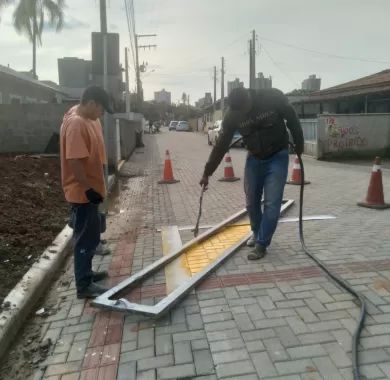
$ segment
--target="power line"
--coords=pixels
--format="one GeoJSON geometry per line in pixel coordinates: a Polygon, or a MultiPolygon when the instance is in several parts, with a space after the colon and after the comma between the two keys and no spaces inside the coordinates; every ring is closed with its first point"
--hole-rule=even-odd
{"type": "Polygon", "coordinates": [[[130,45],[132,54],[132,58],[134,69],[135,71],[136,69],[135,56],[135,52],[134,45],[135,45],[134,41],[134,37],[133,30],[134,30],[132,26],[133,25],[132,22],[130,15],[129,6],[129,4],[127,0],[124,0],[124,2],[126,13],[127,24],[130,42],[130,45]]]}
{"type": "MultiPolygon", "coordinates": [[[[290,81],[295,87],[297,84],[297,82],[288,74],[283,70],[281,68],[272,57],[266,48],[265,47],[263,43],[261,46],[264,51],[270,60],[274,65],[286,78],[290,80],[290,81]]],[[[299,85],[298,86],[299,88],[299,85]]]]}
{"type": "Polygon", "coordinates": [[[134,2],[135,1],[131,0],[130,1],[131,18],[133,27],[133,32],[134,36],[136,35],[136,31],[135,16],[134,6],[134,2]]]}
{"type": "Polygon", "coordinates": [[[319,55],[337,59],[352,60],[364,62],[374,63],[385,64],[390,65],[390,62],[385,61],[375,60],[358,57],[345,56],[332,53],[323,52],[311,49],[306,48],[276,40],[260,36],[263,40],[267,41],[284,46],[292,48],[319,55]]]}
{"type": "MultiPolygon", "coordinates": [[[[186,58],[188,59],[189,57],[189,60],[183,63],[179,66],[171,67],[175,69],[185,68],[192,64],[201,62],[207,60],[205,59],[210,59],[210,55],[200,56],[202,57],[198,58],[195,57],[197,56],[190,56],[186,58]],[[196,58],[196,59],[193,60],[193,58],[196,58]]],[[[230,42],[226,45],[220,48],[221,50],[225,50],[231,47],[240,41],[247,36],[247,32],[239,37],[230,42]]]]}

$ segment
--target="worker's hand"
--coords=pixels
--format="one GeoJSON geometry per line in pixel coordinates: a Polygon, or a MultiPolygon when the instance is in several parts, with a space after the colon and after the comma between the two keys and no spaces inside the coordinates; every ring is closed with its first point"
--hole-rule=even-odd
{"type": "Polygon", "coordinates": [[[200,181],[199,184],[205,189],[203,190],[207,190],[208,188],[209,181],[209,177],[207,176],[203,176],[200,181]]]}
{"type": "Polygon", "coordinates": [[[87,190],[86,189],[85,194],[86,196],[89,201],[94,204],[101,204],[99,203],[103,202],[103,197],[97,192],[93,189],[91,188],[87,190]]]}

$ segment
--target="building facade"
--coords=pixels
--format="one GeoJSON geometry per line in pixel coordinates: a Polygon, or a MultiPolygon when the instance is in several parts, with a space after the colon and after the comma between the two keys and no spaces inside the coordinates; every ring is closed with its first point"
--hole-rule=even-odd
{"type": "Polygon", "coordinates": [[[160,91],[154,92],[154,101],[157,103],[165,103],[169,105],[171,104],[171,93],[167,91],[164,89],[163,89],[160,91]]]}
{"type": "Polygon", "coordinates": [[[229,95],[233,89],[237,88],[244,87],[244,83],[239,80],[239,78],[237,78],[233,81],[229,81],[227,82],[228,94],[229,95]]]}
{"type": "Polygon", "coordinates": [[[2,66],[0,64],[0,104],[17,104],[40,103],[61,103],[64,98],[64,94],[55,87],[35,79],[29,75],[13,70],[8,67],[2,66]]]}
{"type": "Polygon", "coordinates": [[[321,88],[321,78],[317,78],[315,74],[314,74],[312,75],[311,75],[306,79],[302,82],[302,90],[313,91],[319,91],[321,88]]]}
{"type": "Polygon", "coordinates": [[[262,72],[260,72],[255,79],[255,84],[254,88],[257,89],[267,89],[272,88],[272,77],[270,76],[267,78],[264,76],[262,72]]]}
{"type": "Polygon", "coordinates": [[[209,106],[213,104],[213,100],[212,97],[211,92],[206,92],[205,95],[205,97],[199,99],[195,104],[196,107],[199,108],[204,108],[209,106]]]}
{"type": "Polygon", "coordinates": [[[315,118],[319,115],[324,114],[357,114],[380,113],[390,113],[390,70],[384,70],[384,71],[358,79],[326,89],[311,93],[307,96],[301,99],[292,100],[291,102],[301,118],[315,118]]]}
{"type": "Polygon", "coordinates": [[[92,61],[82,59],[74,57],[65,57],[58,59],[58,65],[59,85],[64,87],[71,88],[84,88],[91,84],[92,80],[92,61]]]}

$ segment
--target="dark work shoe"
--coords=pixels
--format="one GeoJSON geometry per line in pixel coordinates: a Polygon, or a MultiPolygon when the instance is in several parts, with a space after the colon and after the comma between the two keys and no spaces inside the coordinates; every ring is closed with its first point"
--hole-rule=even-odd
{"type": "Polygon", "coordinates": [[[254,247],[256,242],[256,238],[254,233],[252,233],[251,237],[247,240],[246,245],[249,247],[254,247]]]}
{"type": "Polygon", "coordinates": [[[88,298],[95,298],[104,293],[109,290],[108,289],[97,284],[93,282],[92,283],[82,290],[77,292],[77,298],[81,299],[88,298]]]}
{"type": "Polygon", "coordinates": [[[107,271],[99,271],[97,272],[92,272],[92,280],[93,282],[97,282],[101,281],[109,276],[109,275],[107,271]]]}
{"type": "Polygon", "coordinates": [[[255,244],[255,248],[254,251],[247,256],[248,260],[258,260],[264,257],[267,253],[267,249],[259,244],[255,244]]]}

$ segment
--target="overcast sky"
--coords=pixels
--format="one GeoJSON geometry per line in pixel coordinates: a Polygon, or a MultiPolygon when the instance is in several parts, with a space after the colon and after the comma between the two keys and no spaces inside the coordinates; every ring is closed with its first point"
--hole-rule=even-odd
{"type": "MultiPolygon", "coordinates": [[[[191,104],[213,88],[212,73],[215,64],[220,72],[221,56],[226,58],[226,81],[239,77],[247,86],[249,73],[248,41],[251,30],[255,29],[258,37],[256,64],[256,71],[273,77],[273,86],[288,91],[301,87],[301,81],[311,74],[317,74],[322,80],[322,89],[390,68],[389,29],[390,4],[388,0],[156,0],[134,0],[136,17],[137,34],[158,34],[156,38],[142,39],[141,43],[157,43],[158,49],[140,53],[140,62],[148,62],[148,72],[143,75],[143,83],[146,99],[152,99],[154,91],[164,88],[172,93],[172,101],[177,102],[183,92],[190,94],[191,104]]],[[[66,26],[60,34],[47,30],[43,36],[43,46],[38,49],[37,70],[40,79],[48,79],[58,82],[57,57],[72,56],[87,59],[91,59],[90,32],[99,30],[99,0],[66,0],[66,26]]],[[[31,70],[31,46],[26,37],[17,34],[12,27],[12,6],[3,12],[0,28],[0,64],[19,70],[31,70]]],[[[120,33],[121,50],[130,45],[123,0],[108,0],[108,27],[110,32],[120,33]]],[[[133,67],[130,71],[131,87],[135,87],[133,67]]],[[[218,82],[218,98],[220,95],[220,82],[218,82]]]]}

